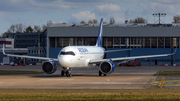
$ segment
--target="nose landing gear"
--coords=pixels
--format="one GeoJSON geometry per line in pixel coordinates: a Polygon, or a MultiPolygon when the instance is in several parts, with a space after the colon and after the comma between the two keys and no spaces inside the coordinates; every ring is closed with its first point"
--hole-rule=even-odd
{"type": "Polygon", "coordinates": [[[65,73],[67,77],[71,77],[72,76],[71,73],[71,68],[64,68],[63,66],[63,70],[61,72],[61,76],[64,76],[65,73]]]}

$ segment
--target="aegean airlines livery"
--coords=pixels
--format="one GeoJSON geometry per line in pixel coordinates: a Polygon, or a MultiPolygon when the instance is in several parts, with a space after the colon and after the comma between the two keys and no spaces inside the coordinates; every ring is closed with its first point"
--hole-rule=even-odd
{"type": "Polygon", "coordinates": [[[109,52],[113,52],[129,50],[131,49],[118,50],[106,51],[105,50],[102,46],[102,37],[103,31],[102,33],[103,24],[102,26],[103,21],[102,17],[101,20],[99,28],[99,34],[97,40],[96,46],[68,46],[62,49],[59,53],[57,57],[57,59],[44,57],[27,56],[8,54],[6,54],[4,48],[4,43],[3,46],[3,54],[7,56],[13,57],[28,58],[44,60],[47,60],[43,63],[42,67],[43,71],[48,74],[51,74],[55,72],[57,68],[57,66],[54,61],[58,61],[59,62],[63,69],[61,72],[61,74],[63,77],[65,73],[67,77],[70,77],[71,75],[71,69],[74,68],[89,68],[97,66],[99,67],[99,76],[102,76],[102,73],[105,77],[106,75],[111,73],[114,72],[115,66],[113,63],[113,61],[123,60],[136,59],[145,58],[145,59],[153,57],[159,57],[172,55],[175,53],[171,54],[152,55],[142,56],[124,57],[115,58],[103,59],[104,58],[104,54],[109,52]]]}

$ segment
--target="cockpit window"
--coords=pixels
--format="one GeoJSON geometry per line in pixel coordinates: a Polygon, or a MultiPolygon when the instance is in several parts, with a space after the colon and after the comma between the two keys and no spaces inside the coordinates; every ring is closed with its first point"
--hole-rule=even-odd
{"type": "Polygon", "coordinates": [[[59,54],[62,55],[71,55],[75,56],[75,53],[70,51],[71,52],[63,52],[63,51],[59,54]]]}

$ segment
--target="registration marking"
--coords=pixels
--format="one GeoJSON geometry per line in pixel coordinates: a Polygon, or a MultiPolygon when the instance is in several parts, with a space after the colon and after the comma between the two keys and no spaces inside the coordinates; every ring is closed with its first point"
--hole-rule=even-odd
{"type": "Polygon", "coordinates": [[[40,81],[71,81],[75,79],[73,79],[40,79],[40,81]]]}

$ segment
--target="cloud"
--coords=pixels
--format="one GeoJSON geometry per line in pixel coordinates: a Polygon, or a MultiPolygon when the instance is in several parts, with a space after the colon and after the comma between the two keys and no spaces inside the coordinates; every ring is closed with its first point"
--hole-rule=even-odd
{"type": "Polygon", "coordinates": [[[170,4],[175,4],[180,3],[180,1],[178,0],[151,0],[151,2],[163,3],[170,4]]]}
{"type": "Polygon", "coordinates": [[[65,9],[78,8],[78,5],[74,5],[71,3],[66,2],[62,2],[62,0],[3,0],[2,2],[1,0],[0,7],[0,11],[15,12],[22,12],[29,11],[34,10],[32,11],[46,10],[50,10],[65,9]]]}
{"type": "Polygon", "coordinates": [[[103,5],[95,6],[97,7],[95,8],[101,12],[107,12],[108,13],[113,12],[117,12],[121,11],[121,7],[117,5],[111,4],[107,4],[103,5]]]}
{"type": "MultiPolygon", "coordinates": [[[[173,14],[175,15],[180,14],[180,11],[177,9],[180,9],[180,5],[174,2],[178,0],[169,1],[167,0],[161,0],[153,1],[155,0],[148,2],[143,2],[139,4],[139,8],[140,6],[143,10],[145,12],[160,13],[158,12],[162,13],[173,14]]],[[[178,2],[180,2],[179,0],[178,2]]]]}
{"type": "Polygon", "coordinates": [[[96,19],[95,13],[93,13],[89,11],[81,11],[75,14],[70,15],[72,16],[72,20],[73,19],[80,21],[84,20],[86,22],[91,19],[96,19]]]}
{"type": "Polygon", "coordinates": [[[17,12],[24,12],[34,10],[32,11],[47,10],[55,10],[68,9],[72,9],[85,7],[89,6],[91,7],[101,4],[114,1],[118,1],[116,0],[110,0],[112,1],[106,0],[1,0],[0,7],[0,11],[17,12]]]}
{"type": "Polygon", "coordinates": [[[6,12],[1,12],[0,10],[0,18],[6,16],[6,12]]]}

